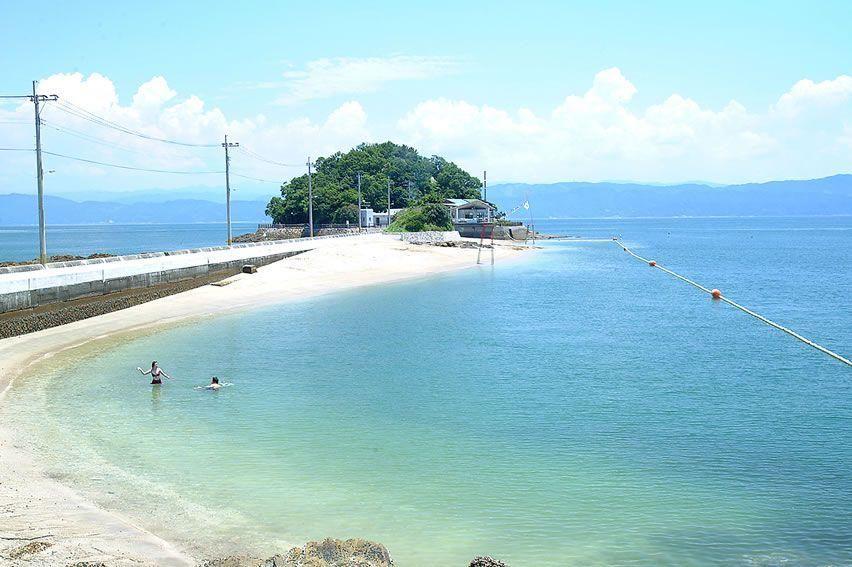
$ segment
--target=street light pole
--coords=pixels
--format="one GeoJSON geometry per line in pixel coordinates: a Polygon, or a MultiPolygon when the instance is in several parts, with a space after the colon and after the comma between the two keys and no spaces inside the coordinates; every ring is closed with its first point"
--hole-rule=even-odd
{"type": "Polygon", "coordinates": [[[388,177],[387,188],[387,226],[389,227],[391,220],[391,182],[390,177],[388,177]]]}

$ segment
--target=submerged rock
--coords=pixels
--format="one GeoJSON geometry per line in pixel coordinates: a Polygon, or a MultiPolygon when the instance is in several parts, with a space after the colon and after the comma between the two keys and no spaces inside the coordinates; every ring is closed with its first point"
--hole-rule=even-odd
{"type": "Polygon", "coordinates": [[[286,555],[277,555],[269,559],[264,563],[264,567],[392,567],[394,564],[386,548],[381,544],[360,539],[341,540],[329,538],[321,542],[309,542],[303,547],[292,548],[286,555]]]}
{"type": "Polygon", "coordinates": [[[199,567],[393,567],[394,564],[386,548],[381,544],[359,539],[340,540],[329,538],[321,542],[308,542],[302,547],[295,547],[283,555],[276,555],[266,560],[245,556],[235,556],[219,559],[207,560],[201,563],[199,567]]]}
{"type": "Polygon", "coordinates": [[[264,564],[264,560],[260,558],[247,556],[231,556],[225,558],[205,560],[200,563],[198,567],[260,567],[264,564]]]}
{"type": "Polygon", "coordinates": [[[477,556],[470,562],[469,567],[508,567],[508,565],[504,563],[489,556],[477,556]]]}

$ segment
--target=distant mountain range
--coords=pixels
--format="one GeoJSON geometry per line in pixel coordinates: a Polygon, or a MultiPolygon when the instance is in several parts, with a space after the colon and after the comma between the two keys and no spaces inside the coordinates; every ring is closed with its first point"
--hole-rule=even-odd
{"type": "MultiPolygon", "coordinates": [[[[225,204],[197,199],[180,199],[163,202],[122,203],[101,201],[86,201],[80,202],[60,197],[45,196],[45,213],[48,224],[152,223],[184,223],[225,222],[225,204]]],[[[0,196],[0,225],[37,225],[37,204],[35,195],[8,194],[0,196]]],[[[265,212],[267,201],[232,201],[231,212],[233,221],[268,222],[265,212]]]]}
{"type": "MultiPolygon", "coordinates": [[[[852,175],[844,174],[813,180],[793,180],[741,185],[713,186],[704,184],[658,185],[605,182],[598,183],[568,182],[549,184],[500,184],[488,188],[488,199],[507,212],[529,200],[536,218],[724,216],[825,216],[852,215],[852,175]]],[[[225,216],[225,204],[201,199],[178,199],[148,202],[78,201],[47,195],[45,203],[47,221],[53,224],[90,224],[142,222],[175,223],[223,222],[225,216]]],[[[34,195],[9,194],[0,196],[0,225],[36,225],[36,200],[34,195]]],[[[232,200],[232,221],[270,222],[264,213],[268,200],[232,200]]]]}
{"type": "Polygon", "coordinates": [[[488,200],[496,204],[503,210],[509,211],[521,204],[528,198],[535,218],[552,218],[722,216],[821,216],[852,215],[852,175],[844,174],[813,180],[796,180],[721,186],[690,184],[664,186],[629,183],[602,183],[568,182],[549,184],[500,184],[488,188],[488,200]]]}

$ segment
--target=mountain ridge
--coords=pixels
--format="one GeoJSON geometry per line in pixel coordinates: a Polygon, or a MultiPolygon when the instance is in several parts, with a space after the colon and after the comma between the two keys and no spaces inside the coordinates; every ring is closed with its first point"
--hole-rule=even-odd
{"type": "Polygon", "coordinates": [[[547,184],[512,183],[495,185],[488,188],[488,199],[504,210],[511,210],[528,199],[536,216],[553,218],[650,217],[794,216],[841,216],[852,215],[852,174],[839,174],[823,178],[807,180],[786,180],[719,186],[696,184],[666,185],[648,185],[633,183],[587,182],[562,182],[547,184]]]}

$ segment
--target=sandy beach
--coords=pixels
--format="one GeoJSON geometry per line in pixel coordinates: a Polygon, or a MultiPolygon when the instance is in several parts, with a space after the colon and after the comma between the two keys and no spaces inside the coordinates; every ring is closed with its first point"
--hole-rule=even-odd
{"type": "MultiPolygon", "coordinates": [[[[403,243],[393,236],[377,235],[361,240],[338,239],[334,243],[262,268],[255,274],[240,274],[215,285],[209,285],[104,315],[18,337],[0,340],[0,404],[5,403],[5,395],[14,383],[25,379],[45,357],[94,341],[218,314],[366,286],[428,276],[448,271],[476,267],[477,250],[473,248],[422,246],[403,243]]],[[[69,565],[79,562],[104,562],[110,565],[195,565],[200,558],[168,541],[168,534],[152,534],[118,513],[97,508],[68,487],[44,474],[31,447],[13,442],[15,423],[1,422],[0,430],[0,562],[11,565],[69,565]]],[[[494,256],[498,263],[518,255],[519,247],[512,243],[497,243],[494,256]]],[[[484,249],[482,269],[490,269],[491,252],[484,249]]]]}

